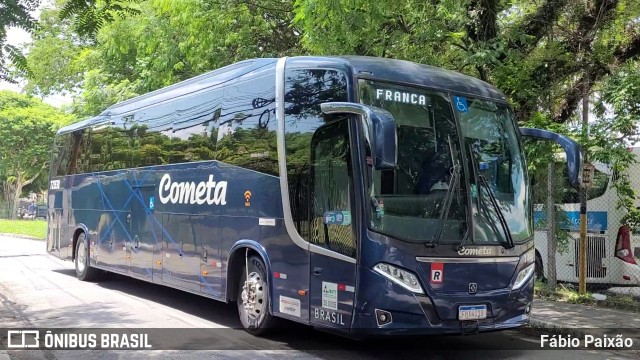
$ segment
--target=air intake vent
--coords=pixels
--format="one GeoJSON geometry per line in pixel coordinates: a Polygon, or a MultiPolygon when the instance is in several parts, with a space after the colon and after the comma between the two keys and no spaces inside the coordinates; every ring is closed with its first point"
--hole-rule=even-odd
{"type": "MultiPolygon", "coordinates": [[[[605,242],[606,238],[602,236],[587,236],[587,278],[605,278],[607,269],[603,265],[603,259],[606,258],[606,251],[605,242]]],[[[575,239],[575,273],[576,277],[579,277],[579,258],[580,250],[579,252],[580,238],[575,239]]]]}

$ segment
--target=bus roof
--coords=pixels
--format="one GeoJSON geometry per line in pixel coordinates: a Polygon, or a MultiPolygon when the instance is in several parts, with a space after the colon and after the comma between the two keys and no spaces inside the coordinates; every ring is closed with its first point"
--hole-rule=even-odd
{"type": "Polygon", "coordinates": [[[177,83],[118,103],[111,106],[98,115],[67,126],[58,130],[58,134],[70,132],[86,127],[103,123],[113,116],[122,115],[141,108],[152,105],[174,98],[220,84],[226,82],[264,66],[275,63],[278,59],[270,58],[263,58],[261,59],[252,59],[239,62],[223,67],[177,83]]]}
{"type": "MultiPolygon", "coordinates": [[[[377,79],[417,85],[459,94],[483,97],[503,102],[507,99],[501,92],[491,85],[479,79],[453,71],[403,60],[362,56],[330,56],[308,57],[294,57],[290,59],[303,59],[313,63],[314,60],[325,63],[334,62],[350,66],[357,76],[368,77],[377,79]]],[[[78,122],[59,129],[58,134],[66,133],[106,122],[114,116],[124,115],[136,110],[227,82],[258,69],[270,65],[275,65],[277,58],[256,58],[235,63],[203,74],[195,77],[124,101],[111,106],[98,115],[78,122]]]]}
{"type": "Polygon", "coordinates": [[[354,74],[360,76],[364,75],[372,78],[418,85],[443,90],[449,92],[457,93],[461,95],[465,94],[493,99],[499,101],[506,102],[506,97],[495,87],[479,79],[459,73],[454,71],[432,66],[420,64],[408,61],[383,58],[360,56],[342,56],[342,58],[348,61],[354,70],[354,74]]]}

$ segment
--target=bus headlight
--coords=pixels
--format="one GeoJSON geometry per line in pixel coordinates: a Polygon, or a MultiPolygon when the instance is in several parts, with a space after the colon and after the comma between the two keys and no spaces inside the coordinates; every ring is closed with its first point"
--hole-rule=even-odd
{"type": "Polygon", "coordinates": [[[530,279],[535,271],[535,263],[532,263],[520,271],[518,274],[514,284],[512,290],[516,290],[518,289],[530,279]]]}
{"type": "Polygon", "coordinates": [[[414,273],[407,270],[402,269],[392,265],[384,263],[378,263],[373,268],[376,272],[402,287],[415,293],[424,294],[424,292],[419,282],[417,277],[414,273]]]}

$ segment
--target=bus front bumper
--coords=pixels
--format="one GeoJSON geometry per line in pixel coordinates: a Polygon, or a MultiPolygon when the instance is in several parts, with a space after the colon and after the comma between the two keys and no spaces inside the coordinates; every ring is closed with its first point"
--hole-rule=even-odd
{"type": "Polygon", "coordinates": [[[406,290],[395,285],[387,284],[382,287],[385,291],[367,292],[368,300],[357,315],[352,326],[351,335],[356,336],[399,335],[450,334],[471,334],[517,328],[528,325],[532,308],[534,278],[517,290],[513,291],[505,289],[471,295],[459,293],[453,294],[408,294],[406,290]],[[457,316],[460,305],[486,304],[488,316],[484,319],[460,321],[457,316]]]}

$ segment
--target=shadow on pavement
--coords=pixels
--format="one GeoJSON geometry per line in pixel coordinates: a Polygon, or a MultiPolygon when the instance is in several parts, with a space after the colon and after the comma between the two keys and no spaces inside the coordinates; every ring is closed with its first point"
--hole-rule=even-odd
{"type": "MultiPolygon", "coordinates": [[[[539,343],[534,339],[525,339],[518,331],[508,331],[466,336],[431,336],[380,338],[358,341],[323,332],[304,325],[282,320],[279,327],[271,335],[264,337],[255,337],[241,329],[235,304],[228,304],[175,289],[111,273],[109,281],[102,281],[97,284],[104,288],[117,291],[178,310],[228,328],[214,329],[174,329],[150,330],[154,339],[165,349],[214,350],[293,350],[304,351],[317,357],[332,359],[340,352],[352,359],[361,357],[385,359],[406,356],[423,358],[432,351],[451,353],[446,358],[469,358],[461,350],[477,351],[482,350],[509,350],[505,351],[487,353],[487,358],[496,359],[515,357],[523,350],[539,349],[539,343]]],[[[59,269],[52,270],[75,278],[75,269],[59,269]]],[[[485,358],[477,352],[473,358],[485,358]]],[[[109,324],[110,319],[105,318],[105,324],[109,324]]]]}

